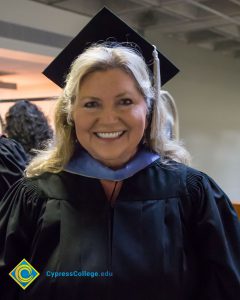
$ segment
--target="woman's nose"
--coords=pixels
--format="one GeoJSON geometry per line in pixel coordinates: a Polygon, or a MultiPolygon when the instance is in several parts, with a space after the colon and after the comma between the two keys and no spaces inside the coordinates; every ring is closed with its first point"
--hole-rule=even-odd
{"type": "Polygon", "coordinates": [[[119,118],[118,114],[115,109],[109,108],[108,109],[104,109],[102,110],[100,118],[101,122],[106,123],[104,124],[109,124],[117,122],[119,118]]]}

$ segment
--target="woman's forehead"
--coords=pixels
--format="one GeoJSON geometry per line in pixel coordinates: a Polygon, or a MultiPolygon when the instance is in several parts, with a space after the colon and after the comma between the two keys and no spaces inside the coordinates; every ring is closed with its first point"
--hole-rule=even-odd
{"type": "Polygon", "coordinates": [[[88,73],[82,77],[79,83],[79,90],[83,89],[82,88],[82,87],[90,85],[97,84],[98,87],[101,88],[100,84],[102,83],[103,84],[107,83],[112,84],[117,84],[120,86],[125,84],[122,83],[127,83],[136,85],[138,83],[137,82],[133,75],[125,70],[121,68],[117,67],[113,68],[109,68],[104,70],[98,70],[92,71],[88,73]]]}

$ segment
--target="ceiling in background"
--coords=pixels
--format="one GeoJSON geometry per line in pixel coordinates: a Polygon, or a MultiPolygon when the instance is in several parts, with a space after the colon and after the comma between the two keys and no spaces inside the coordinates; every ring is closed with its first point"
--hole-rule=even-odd
{"type": "MultiPolygon", "coordinates": [[[[70,11],[85,16],[92,17],[104,6],[108,7],[130,25],[134,27],[140,34],[144,35],[145,31],[151,30],[157,34],[162,34],[182,41],[186,43],[206,48],[212,51],[218,52],[236,59],[240,59],[240,0],[88,0],[27,0],[30,2],[36,2],[66,11],[70,11]]],[[[27,97],[41,97],[47,95],[52,96],[58,94],[58,88],[48,82],[41,72],[52,59],[52,57],[48,56],[21,52],[0,48],[0,100],[27,97]]],[[[73,37],[64,34],[51,32],[41,29],[34,28],[20,24],[15,24],[13,18],[13,23],[0,20],[0,37],[12,40],[28,42],[33,45],[42,46],[42,45],[60,49],[64,48],[73,37]]]]}
{"type": "Polygon", "coordinates": [[[45,96],[44,91],[48,90],[49,95],[53,95],[57,94],[59,89],[50,83],[50,81],[41,74],[42,70],[52,61],[52,57],[29,53],[0,48],[0,104],[3,100],[28,97],[29,98],[36,98],[45,96]],[[43,92],[39,92],[40,89],[43,92]]]}
{"type": "Polygon", "coordinates": [[[145,30],[152,30],[183,41],[187,43],[192,44],[238,58],[240,58],[240,0],[146,0],[120,0],[116,1],[110,0],[93,0],[89,1],[83,0],[28,0],[41,3],[62,9],[92,17],[99,10],[104,6],[112,10],[128,23],[132,25],[139,32],[143,34],[145,30]]]}

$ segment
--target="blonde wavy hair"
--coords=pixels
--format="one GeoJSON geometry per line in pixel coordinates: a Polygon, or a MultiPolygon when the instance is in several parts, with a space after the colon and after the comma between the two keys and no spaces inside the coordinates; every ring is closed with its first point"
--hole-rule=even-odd
{"type": "MultiPolygon", "coordinates": [[[[54,120],[55,126],[55,138],[53,143],[45,150],[40,152],[31,162],[26,170],[26,176],[30,177],[39,175],[45,172],[59,173],[70,159],[74,151],[76,142],[76,136],[74,124],[72,120],[72,115],[73,105],[77,96],[83,80],[87,75],[96,71],[102,71],[114,68],[120,68],[132,76],[136,83],[137,87],[144,97],[147,107],[150,124],[146,130],[145,135],[145,142],[148,147],[162,156],[162,160],[166,162],[172,159],[183,163],[188,164],[189,160],[189,154],[178,141],[176,131],[173,127],[173,138],[171,139],[166,133],[167,121],[169,117],[167,110],[166,101],[173,107],[172,116],[177,115],[176,107],[173,98],[164,92],[159,93],[161,98],[158,102],[159,117],[159,126],[158,132],[151,133],[151,118],[154,102],[154,91],[149,70],[141,54],[134,48],[121,45],[110,46],[106,44],[94,45],[87,49],[74,60],[65,81],[65,86],[61,95],[57,101],[54,120]]],[[[175,118],[174,124],[176,124],[177,120],[175,118]]]]}

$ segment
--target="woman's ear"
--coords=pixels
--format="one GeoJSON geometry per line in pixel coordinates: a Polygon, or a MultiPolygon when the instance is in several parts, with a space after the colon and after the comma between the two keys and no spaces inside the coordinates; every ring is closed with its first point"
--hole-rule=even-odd
{"type": "Polygon", "coordinates": [[[74,122],[73,113],[71,112],[69,112],[67,116],[67,124],[71,126],[74,126],[74,122]]]}
{"type": "Polygon", "coordinates": [[[149,124],[148,116],[146,114],[145,126],[145,130],[146,130],[149,124]]]}
{"type": "Polygon", "coordinates": [[[149,128],[151,124],[152,118],[152,109],[150,109],[152,108],[148,109],[146,116],[145,130],[149,128]]]}

